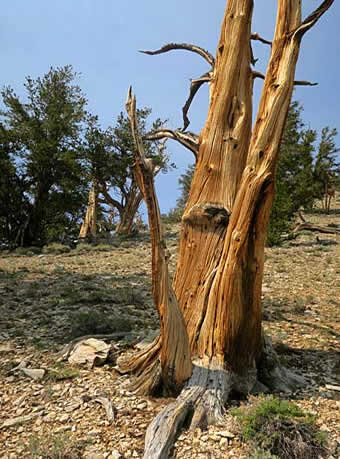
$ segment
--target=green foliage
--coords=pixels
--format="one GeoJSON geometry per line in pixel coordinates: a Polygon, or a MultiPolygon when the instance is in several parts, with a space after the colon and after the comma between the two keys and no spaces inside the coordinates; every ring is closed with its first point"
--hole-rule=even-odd
{"type": "Polygon", "coordinates": [[[337,135],[337,130],[326,127],[322,129],[321,138],[315,164],[314,175],[314,179],[316,183],[316,197],[322,199],[328,190],[339,186],[340,162],[338,162],[338,154],[340,150],[335,144],[335,138],[337,135]]]}
{"type": "Polygon", "coordinates": [[[80,376],[80,373],[78,369],[67,367],[61,362],[57,362],[54,369],[49,369],[48,371],[47,378],[50,380],[55,381],[59,381],[67,379],[72,379],[76,378],[80,376]]]}
{"type": "Polygon", "coordinates": [[[169,210],[168,214],[163,214],[162,219],[163,223],[167,224],[178,223],[180,222],[184,211],[185,206],[189,196],[191,184],[195,168],[195,164],[190,164],[184,174],[181,175],[178,181],[180,186],[180,196],[177,200],[175,208],[169,210]]]}
{"type": "Polygon", "coordinates": [[[5,183],[2,193],[10,193],[11,201],[0,199],[1,235],[15,245],[36,245],[41,246],[51,238],[55,238],[56,227],[61,232],[68,223],[70,227],[78,218],[87,184],[83,182],[81,165],[78,156],[78,144],[81,127],[85,117],[85,108],[86,100],[79,87],[74,82],[76,75],[70,65],[58,69],[51,68],[47,74],[36,79],[27,76],[24,86],[26,94],[25,103],[19,98],[11,87],[5,87],[1,92],[4,109],[0,111],[1,120],[0,143],[0,159],[5,165],[5,173],[1,181],[5,183]],[[3,215],[9,215],[7,222],[3,215]]]}
{"type": "Polygon", "coordinates": [[[280,155],[276,175],[276,192],[274,201],[268,230],[267,243],[270,246],[277,245],[281,242],[282,234],[290,231],[292,222],[295,218],[297,211],[301,208],[311,209],[315,196],[315,184],[313,174],[313,161],[314,143],[316,139],[316,132],[309,129],[305,129],[301,117],[302,107],[296,102],[292,102],[288,114],[280,148],[280,155]]]}
{"type": "Polygon", "coordinates": [[[326,449],[324,445],[325,439],[320,433],[315,426],[313,417],[303,412],[299,407],[292,403],[287,401],[283,401],[273,397],[261,398],[251,406],[233,410],[232,414],[236,416],[242,427],[242,438],[261,450],[269,453],[284,459],[299,459],[323,457],[326,453],[326,449]]]}
{"type": "MultiPolygon", "coordinates": [[[[116,216],[120,217],[115,229],[120,233],[131,233],[133,229],[133,223],[138,216],[138,210],[142,200],[142,195],[137,184],[134,173],[135,158],[134,153],[135,147],[128,117],[121,112],[114,126],[104,130],[100,128],[97,117],[89,117],[88,123],[82,147],[82,152],[85,163],[88,179],[98,185],[101,203],[98,210],[102,215],[103,224],[108,225],[108,220],[103,214],[103,210],[100,206],[104,203],[111,208],[111,227],[116,216]]],[[[166,149],[162,147],[160,141],[145,141],[144,146],[147,157],[152,159],[155,166],[155,176],[160,172],[166,173],[174,165],[170,163],[166,149]]],[[[148,131],[154,131],[161,128],[165,123],[158,118],[151,125],[151,129],[148,129],[149,119],[151,112],[150,108],[137,109],[137,117],[140,135],[144,136],[148,131]]]]}

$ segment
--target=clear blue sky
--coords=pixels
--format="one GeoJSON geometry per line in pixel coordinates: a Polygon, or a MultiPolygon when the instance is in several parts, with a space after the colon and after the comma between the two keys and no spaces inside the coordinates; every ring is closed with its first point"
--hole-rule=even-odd
{"type": "MultiPolygon", "coordinates": [[[[112,124],[124,106],[127,90],[131,83],[136,94],[138,105],[152,107],[154,116],[169,119],[169,127],[174,128],[181,126],[181,108],[187,98],[190,78],[196,78],[209,69],[201,57],[182,51],[152,57],[138,53],[138,49],[155,49],[169,42],[190,42],[204,47],[214,54],[226,0],[203,1],[199,0],[174,0],[167,2],[156,0],[29,0],[3,0],[1,7],[2,12],[0,32],[1,62],[0,86],[11,85],[19,96],[23,93],[23,84],[25,76],[29,75],[35,78],[47,72],[50,67],[71,64],[81,76],[78,82],[89,99],[89,111],[98,115],[102,125],[112,124]]],[[[304,37],[296,78],[318,82],[318,87],[297,88],[295,96],[304,106],[304,121],[312,127],[319,130],[326,125],[340,129],[340,109],[339,105],[340,83],[340,41],[338,29],[340,22],[340,4],[336,0],[331,8],[314,28],[304,37]]],[[[166,176],[159,177],[157,184],[161,210],[165,211],[174,206],[178,195],[177,179],[192,159],[190,152],[170,141],[168,147],[178,168],[166,176]]],[[[277,2],[273,0],[255,0],[255,6],[253,30],[268,39],[272,38],[277,2]]],[[[198,132],[203,125],[207,111],[207,90],[203,89],[193,104],[189,115],[191,120],[190,130],[198,132]]],[[[258,58],[257,69],[263,72],[269,50],[257,44],[253,47],[258,58]]],[[[304,15],[317,7],[321,0],[304,0],[304,15]]],[[[256,81],[255,102],[261,88],[261,81],[256,81]]]]}

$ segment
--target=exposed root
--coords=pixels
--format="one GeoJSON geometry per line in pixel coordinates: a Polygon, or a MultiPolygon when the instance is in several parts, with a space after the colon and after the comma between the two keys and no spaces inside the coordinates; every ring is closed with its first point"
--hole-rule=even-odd
{"type": "Polygon", "coordinates": [[[205,429],[208,425],[222,420],[225,410],[225,405],[232,387],[232,379],[229,373],[215,362],[211,362],[208,366],[203,362],[196,362],[193,368],[193,373],[177,400],[164,408],[154,419],[148,428],[146,434],[144,459],[165,459],[170,457],[171,450],[183,424],[190,425],[190,428],[200,427],[205,429]]]}
{"type": "Polygon", "coordinates": [[[196,361],[193,368],[193,373],[176,401],[165,407],[154,419],[148,428],[146,434],[144,459],[168,459],[171,455],[171,451],[183,425],[193,428],[199,427],[204,430],[208,425],[223,421],[227,403],[231,392],[247,395],[251,393],[269,392],[269,389],[284,392],[294,390],[305,382],[303,378],[282,367],[269,338],[265,338],[264,352],[258,368],[250,368],[246,374],[239,375],[225,369],[218,359],[196,361]]]}
{"type": "Polygon", "coordinates": [[[120,373],[134,373],[134,379],[130,386],[130,390],[141,395],[156,395],[160,390],[162,381],[161,374],[160,356],[161,346],[161,337],[157,336],[152,343],[151,343],[136,354],[124,360],[120,359],[117,361],[120,373]]]}
{"type": "Polygon", "coordinates": [[[258,378],[261,383],[268,387],[271,391],[286,392],[291,392],[306,384],[305,378],[292,372],[288,369],[282,366],[274,349],[270,338],[266,336],[264,340],[264,348],[262,356],[257,366],[258,370],[258,378]]]}

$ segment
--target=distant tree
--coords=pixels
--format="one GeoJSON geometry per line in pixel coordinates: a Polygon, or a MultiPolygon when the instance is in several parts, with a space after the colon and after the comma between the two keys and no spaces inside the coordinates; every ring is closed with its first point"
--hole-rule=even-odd
{"type": "MultiPolygon", "coordinates": [[[[22,102],[11,87],[6,87],[1,92],[4,108],[0,113],[4,130],[11,133],[13,141],[10,146],[12,162],[16,169],[16,174],[25,184],[25,192],[20,199],[26,203],[25,221],[20,227],[22,245],[42,245],[58,231],[62,231],[65,224],[74,222],[75,217],[82,205],[84,198],[85,184],[82,178],[82,171],[77,152],[81,127],[84,120],[86,100],[79,87],[73,82],[77,75],[70,65],[60,68],[51,68],[48,73],[41,78],[34,79],[27,77],[24,85],[26,93],[26,102],[22,102]]],[[[18,238],[13,233],[10,238],[18,238]]]]}
{"type": "Polygon", "coordinates": [[[3,124],[0,124],[0,213],[0,241],[9,244],[9,246],[13,246],[21,242],[21,230],[27,220],[27,212],[29,203],[25,195],[27,187],[24,177],[20,177],[17,173],[16,166],[11,153],[14,148],[11,132],[4,127],[3,124]]]}
{"type": "MultiPolygon", "coordinates": [[[[134,145],[128,118],[121,113],[118,117],[116,125],[105,130],[101,129],[96,117],[92,117],[89,121],[84,140],[83,149],[87,173],[92,185],[89,196],[89,203],[84,223],[81,229],[80,237],[96,236],[96,216],[99,206],[101,206],[101,212],[105,212],[108,205],[111,216],[118,215],[118,221],[115,226],[116,232],[120,234],[130,234],[133,229],[133,225],[143,198],[136,181],[135,172],[134,145]]],[[[171,165],[163,143],[159,141],[149,141],[145,140],[144,144],[148,157],[153,159],[155,164],[154,176],[161,172],[166,172],[171,165]]],[[[137,114],[143,136],[147,133],[147,121],[151,112],[150,108],[139,109],[137,114]]],[[[151,133],[163,126],[164,122],[158,119],[152,123],[151,133]]]]}
{"type": "Polygon", "coordinates": [[[336,186],[339,180],[340,167],[340,163],[338,160],[338,154],[340,149],[336,147],[335,140],[337,133],[337,129],[330,129],[328,126],[322,129],[321,137],[314,170],[314,177],[316,185],[316,196],[322,200],[324,208],[328,214],[330,207],[331,199],[334,195],[336,186]]]}
{"type": "Polygon", "coordinates": [[[280,243],[282,234],[290,230],[292,222],[295,218],[297,213],[300,208],[311,208],[315,197],[315,185],[313,177],[313,153],[315,149],[314,145],[316,138],[316,131],[310,129],[306,129],[301,118],[302,107],[298,102],[294,101],[290,105],[280,147],[280,154],[276,174],[276,184],[275,197],[272,208],[268,231],[267,242],[268,245],[275,245],[280,243]]]}

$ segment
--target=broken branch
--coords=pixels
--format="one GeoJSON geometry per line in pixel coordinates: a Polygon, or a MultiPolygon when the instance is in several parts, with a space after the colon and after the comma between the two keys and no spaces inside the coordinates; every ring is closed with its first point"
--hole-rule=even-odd
{"type": "Polygon", "coordinates": [[[183,131],[185,131],[189,125],[190,121],[187,115],[188,111],[195,96],[200,88],[204,83],[212,81],[211,80],[211,73],[213,72],[207,72],[197,79],[193,79],[191,82],[189,96],[185,104],[182,109],[183,115],[183,131]]]}
{"type": "Polygon", "coordinates": [[[266,44],[272,46],[272,42],[264,39],[260,36],[259,35],[258,33],[254,33],[252,34],[251,35],[251,39],[255,41],[259,41],[264,44],[266,44]]]}
{"type": "Polygon", "coordinates": [[[160,353],[160,358],[162,377],[165,386],[170,393],[176,393],[191,375],[192,371],[191,355],[188,336],[183,317],[174,292],[171,285],[168,269],[168,253],[163,235],[158,202],[155,191],[152,160],[146,158],[142,140],[138,131],[138,127],[136,111],[136,97],[132,95],[132,90],[130,86],[126,104],[126,108],[130,121],[132,133],[136,148],[135,154],[136,160],[136,179],[145,200],[147,207],[152,246],[152,296],[160,317],[162,346],[160,353]]]}
{"type": "Polygon", "coordinates": [[[146,134],[143,138],[143,140],[158,140],[166,138],[172,139],[177,141],[187,148],[197,157],[199,146],[198,136],[190,132],[185,133],[179,130],[174,131],[169,129],[162,129],[146,134]]]}
{"type": "Polygon", "coordinates": [[[321,17],[330,7],[333,4],[334,0],[324,0],[321,5],[309,15],[295,31],[293,31],[293,36],[298,39],[301,39],[306,32],[312,28],[321,17]]]}
{"type": "MultiPolygon", "coordinates": [[[[318,85],[318,83],[314,83],[304,80],[295,80],[294,83],[295,86],[314,86],[318,85]]],[[[255,78],[259,78],[264,80],[265,79],[265,75],[260,72],[256,71],[252,71],[254,79],[255,78]]]]}
{"type": "Polygon", "coordinates": [[[140,52],[149,55],[156,55],[168,52],[174,50],[185,50],[193,52],[203,57],[213,68],[215,61],[214,57],[206,50],[198,46],[192,44],[182,43],[169,43],[158,49],[154,51],[140,50],[140,52]]]}

